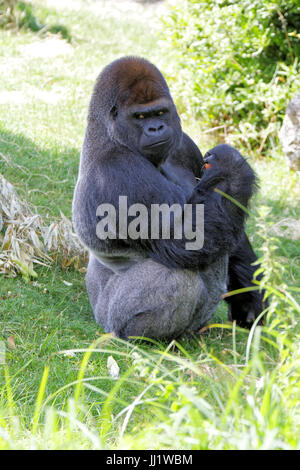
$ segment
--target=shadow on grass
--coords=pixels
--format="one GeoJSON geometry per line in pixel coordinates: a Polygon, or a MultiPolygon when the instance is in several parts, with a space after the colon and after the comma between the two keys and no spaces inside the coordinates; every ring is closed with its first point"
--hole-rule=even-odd
{"type": "Polygon", "coordinates": [[[0,171],[8,181],[14,184],[21,198],[34,205],[41,215],[59,216],[61,211],[70,218],[73,193],[78,171],[79,157],[80,153],[78,149],[65,147],[59,148],[54,146],[50,149],[44,149],[40,147],[33,141],[21,134],[14,134],[5,129],[0,123],[0,171]]]}

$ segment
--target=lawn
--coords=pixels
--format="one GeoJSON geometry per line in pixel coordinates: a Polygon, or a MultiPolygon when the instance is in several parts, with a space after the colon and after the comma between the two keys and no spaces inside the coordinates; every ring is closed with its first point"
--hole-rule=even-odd
{"type": "MultiPolygon", "coordinates": [[[[261,188],[253,204],[248,226],[250,238],[266,269],[266,285],[271,296],[271,307],[264,327],[249,332],[227,324],[225,304],[220,306],[212,321],[213,325],[200,336],[186,337],[171,343],[125,343],[106,335],[94,321],[85,288],[83,273],[72,268],[64,269],[58,263],[48,267],[36,267],[37,278],[27,283],[22,277],[0,277],[0,339],[6,346],[6,363],[0,366],[0,449],[38,448],[129,449],[159,448],[198,449],[300,449],[300,383],[299,328],[300,237],[292,223],[300,217],[299,175],[291,172],[279,146],[263,158],[249,157],[261,181],[261,188]],[[107,361],[111,355],[120,367],[119,378],[115,381],[107,361]]],[[[63,40],[60,35],[21,29],[18,33],[0,29],[0,173],[17,188],[18,194],[46,219],[53,221],[62,213],[70,218],[72,197],[78,169],[79,155],[85,128],[88,103],[96,76],[107,63],[124,55],[142,55],[159,66],[173,85],[174,78],[168,75],[170,61],[176,60],[176,53],[164,46],[160,20],[164,7],[160,2],[147,5],[132,1],[93,1],[34,0],[34,14],[44,24],[65,26],[70,40],[63,40]]],[[[209,142],[199,122],[190,117],[183,119],[183,126],[205,151],[215,143],[209,142]]]]}

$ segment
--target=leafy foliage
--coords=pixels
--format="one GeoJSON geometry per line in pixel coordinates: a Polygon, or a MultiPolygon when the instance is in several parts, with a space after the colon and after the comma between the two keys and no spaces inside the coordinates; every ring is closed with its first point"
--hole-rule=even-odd
{"type": "Polygon", "coordinates": [[[63,25],[59,24],[50,25],[41,21],[35,13],[34,8],[30,3],[16,0],[0,0],[0,27],[14,29],[27,28],[34,32],[44,33],[49,32],[53,34],[60,34],[62,38],[70,41],[71,38],[67,28],[63,25]]]}
{"type": "Polygon", "coordinates": [[[189,115],[195,113],[203,120],[203,124],[209,127],[226,125],[228,133],[234,132],[233,141],[239,139],[250,149],[257,145],[260,151],[273,143],[288,101],[296,92],[300,85],[299,73],[300,39],[300,8],[298,0],[238,0],[203,0],[169,0],[169,16],[164,20],[166,39],[177,52],[181,67],[180,72],[176,73],[177,91],[189,115]]]}
{"type": "Polygon", "coordinates": [[[0,0],[0,27],[4,28],[9,27],[16,26],[16,17],[15,12],[16,0],[0,0]]]}

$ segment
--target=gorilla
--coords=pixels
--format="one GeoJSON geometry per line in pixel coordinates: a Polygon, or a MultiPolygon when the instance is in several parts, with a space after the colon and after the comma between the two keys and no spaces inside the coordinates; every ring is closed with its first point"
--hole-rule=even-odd
{"type": "MultiPolygon", "coordinates": [[[[238,151],[227,145],[219,145],[208,152],[204,158],[192,139],[182,131],[179,117],[167,84],[161,72],[147,60],[137,57],[123,57],[106,66],[97,79],[90,102],[87,127],[81,154],[78,178],[74,193],[72,214],[75,231],[89,251],[89,261],[86,278],[87,290],[96,321],[107,331],[123,339],[138,336],[157,338],[174,338],[188,331],[197,331],[209,321],[225,291],[251,286],[255,269],[252,265],[256,258],[244,230],[245,212],[240,206],[247,207],[256,187],[255,175],[247,162],[238,151]],[[170,238],[164,238],[160,230],[158,237],[126,237],[119,227],[122,221],[119,213],[120,195],[127,197],[128,205],[142,204],[150,211],[153,204],[179,205],[182,209],[189,204],[192,208],[192,227],[195,228],[195,209],[198,204],[204,204],[204,241],[201,249],[187,249],[185,237],[177,238],[174,231],[175,219],[171,217],[170,238]],[[96,209],[102,204],[111,204],[116,210],[116,225],[107,229],[107,237],[97,236],[97,224],[105,219],[96,209]]],[[[250,326],[262,309],[262,294],[257,291],[228,297],[229,318],[242,326],[250,326]]]]}

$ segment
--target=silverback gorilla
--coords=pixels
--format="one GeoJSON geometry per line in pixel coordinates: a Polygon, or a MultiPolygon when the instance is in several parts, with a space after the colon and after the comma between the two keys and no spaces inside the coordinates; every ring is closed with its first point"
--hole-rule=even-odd
{"type": "MultiPolygon", "coordinates": [[[[125,339],[131,336],[142,336],[156,338],[174,338],[188,331],[196,331],[207,322],[214,312],[224,292],[250,286],[255,269],[251,264],[257,259],[244,231],[245,211],[215,189],[219,189],[246,207],[255,189],[255,175],[245,159],[229,145],[220,145],[207,152],[204,159],[194,142],[182,131],[178,114],[165,79],[156,67],[144,59],[136,57],[124,57],[108,65],[97,79],[90,102],[87,127],[80,160],[79,174],[73,201],[73,220],[75,231],[89,251],[89,263],[86,278],[87,290],[96,321],[107,331],[125,339]],[[204,242],[202,248],[195,250],[186,249],[184,237],[177,240],[173,230],[170,239],[160,238],[125,237],[116,229],[113,236],[101,239],[97,236],[96,227],[101,218],[97,212],[98,205],[110,203],[118,212],[120,195],[127,197],[128,206],[139,203],[149,209],[154,204],[178,204],[183,208],[185,204],[204,204],[204,242]]],[[[253,291],[246,294],[229,297],[229,318],[244,326],[250,325],[262,309],[262,295],[253,291]]]]}

